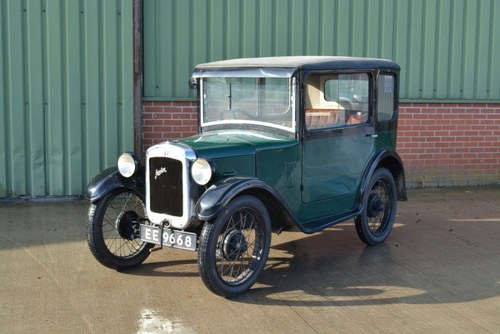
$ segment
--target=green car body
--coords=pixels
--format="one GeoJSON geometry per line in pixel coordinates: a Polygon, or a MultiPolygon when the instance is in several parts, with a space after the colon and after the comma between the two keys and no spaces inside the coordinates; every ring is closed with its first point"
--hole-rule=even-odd
{"type": "MultiPolygon", "coordinates": [[[[267,127],[249,129],[236,126],[232,129],[217,128],[204,131],[201,126],[199,134],[178,141],[193,148],[198,156],[212,160],[218,168],[212,184],[231,178],[256,178],[274,190],[271,195],[258,188],[262,196],[269,196],[274,203],[272,209],[283,222],[292,223],[306,233],[312,233],[355,216],[360,212],[360,200],[365,184],[377,166],[385,166],[392,172],[397,184],[399,200],[406,200],[403,163],[396,152],[398,65],[390,61],[374,59],[323,57],[285,57],[277,59],[258,59],[258,63],[271,67],[277,63],[295,74],[297,91],[296,110],[297,127],[294,134],[284,133],[267,127]],[[369,81],[368,118],[364,124],[308,130],[305,125],[305,84],[309,76],[334,74],[365,73],[369,81]],[[378,108],[375,97],[379,88],[377,82],[379,73],[392,75],[394,92],[393,115],[389,120],[380,121],[377,116],[378,108]]],[[[195,71],[196,81],[206,76],[254,68],[258,66],[250,59],[213,63],[199,66],[195,71]]],[[[238,192],[228,195],[234,197],[238,192]]]]}
{"type": "Polygon", "coordinates": [[[229,60],[197,65],[190,82],[198,90],[199,112],[199,133],[191,137],[160,143],[149,148],[143,166],[130,152],[120,156],[117,168],[110,168],[94,178],[88,185],[87,194],[91,202],[88,223],[88,243],[93,254],[100,263],[112,268],[125,269],[137,266],[147,258],[150,249],[155,245],[198,251],[198,264],[202,280],[211,291],[222,296],[231,297],[243,293],[253,285],[265,265],[271,244],[271,232],[280,232],[294,227],[305,233],[313,233],[354,218],[357,235],[368,245],[380,244],[389,236],[396,214],[396,201],[406,199],[404,168],[396,149],[399,65],[389,60],[341,57],[272,57],[229,60]]]}

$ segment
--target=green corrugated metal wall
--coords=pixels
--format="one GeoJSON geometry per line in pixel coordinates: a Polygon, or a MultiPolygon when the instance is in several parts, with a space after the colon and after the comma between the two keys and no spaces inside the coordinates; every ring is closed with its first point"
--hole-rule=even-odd
{"type": "MultiPolygon", "coordinates": [[[[401,98],[415,101],[500,101],[500,0],[166,0],[143,0],[144,98],[148,100],[182,100],[194,98],[186,83],[196,63],[228,58],[279,55],[347,55],[391,58],[402,64],[401,98]]],[[[113,163],[120,152],[133,149],[133,0],[0,0],[0,197],[59,195],[81,194],[89,178],[113,163]]]]}
{"type": "Polygon", "coordinates": [[[76,195],[82,193],[89,178],[108,166],[115,164],[118,154],[124,150],[133,150],[133,69],[132,0],[0,0],[0,197],[59,195],[76,195]]]}
{"type": "Polygon", "coordinates": [[[401,90],[401,99],[419,101],[500,101],[500,0],[251,0],[145,0],[144,5],[144,97],[150,100],[179,100],[193,98],[187,84],[191,70],[197,63],[228,58],[281,55],[339,55],[380,57],[394,59],[402,65],[401,90]]]}

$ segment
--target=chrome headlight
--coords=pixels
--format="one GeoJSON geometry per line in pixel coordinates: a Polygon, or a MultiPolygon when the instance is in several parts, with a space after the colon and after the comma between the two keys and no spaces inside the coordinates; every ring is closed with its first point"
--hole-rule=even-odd
{"type": "Polygon", "coordinates": [[[117,163],[118,169],[121,175],[127,178],[128,178],[134,175],[137,171],[139,167],[139,160],[134,154],[127,152],[122,154],[119,158],[117,163]]]}
{"type": "Polygon", "coordinates": [[[215,165],[212,161],[201,158],[198,158],[192,165],[191,170],[191,174],[194,181],[199,185],[206,185],[212,178],[216,171],[215,165]]]}

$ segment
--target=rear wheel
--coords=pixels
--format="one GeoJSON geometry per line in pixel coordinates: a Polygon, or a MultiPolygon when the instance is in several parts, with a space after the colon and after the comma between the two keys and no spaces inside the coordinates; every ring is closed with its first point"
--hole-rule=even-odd
{"type": "Polygon", "coordinates": [[[139,219],[146,216],[144,201],[141,195],[127,189],[118,189],[111,192],[106,195],[96,203],[91,205],[89,209],[87,231],[87,240],[91,251],[95,258],[102,264],[110,268],[121,270],[132,268],[141,264],[149,255],[149,249],[154,245],[143,242],[139,239],[139,219]]]}
{"type": "Polygon", "coordinates": [[[232,297],[245,292],[253,285],[265,266],[269,252],[271,237],[271,224],[267,210],[260,200],[252,196],[241,196],[230,202],[214,221],[205,223],[201,236],[198,257],[198,262],[201,278],[208,289],[217,294],[226,297],[232,297]]]}
{"type": "Polygon", "coordinates": [[[385,168],[379,168],[374,173],[364,193],[362,200],[362,212],[359,216],[355,218],[355,223],[357,234],[362,241],[369,245],[375,245],[384,242],[390,233],[395,219],[397,203],[396,186],[394,179],[390,171],[385,168]]]}

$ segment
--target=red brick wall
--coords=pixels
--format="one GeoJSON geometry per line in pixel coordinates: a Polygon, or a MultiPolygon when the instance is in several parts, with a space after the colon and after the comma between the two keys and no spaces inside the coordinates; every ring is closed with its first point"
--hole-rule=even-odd
{"type": "MultiPolygon", "coordinates": [[[[409,187],[491,184],[500,184],[500,104],[450,104],[413,103],[400,105],[398,136],[398,151],[405,165],[407,183],[409,187]]],[[[189,136],[197,132],[197,108],[195,102],[144,102],[143,123],[143,152],[150,146],[166,140],[189,136]]]]}
{"type": "Polygon", "coordinates": [[[398,130],[398,151],[404,162],[407,175],[407,180],[410,186],[470,185],[500,183],[500,104],[415,104],[402,104],[400,108],[398,130]]]}
{"type": "Polygon", "coordinates": [[[197,106],[196,102],[143,102],[143,126],[142,139],[143,153],[148,147],[161,142],[189,136],[197,133],[198,127],[198,123],[197,106]]]}

